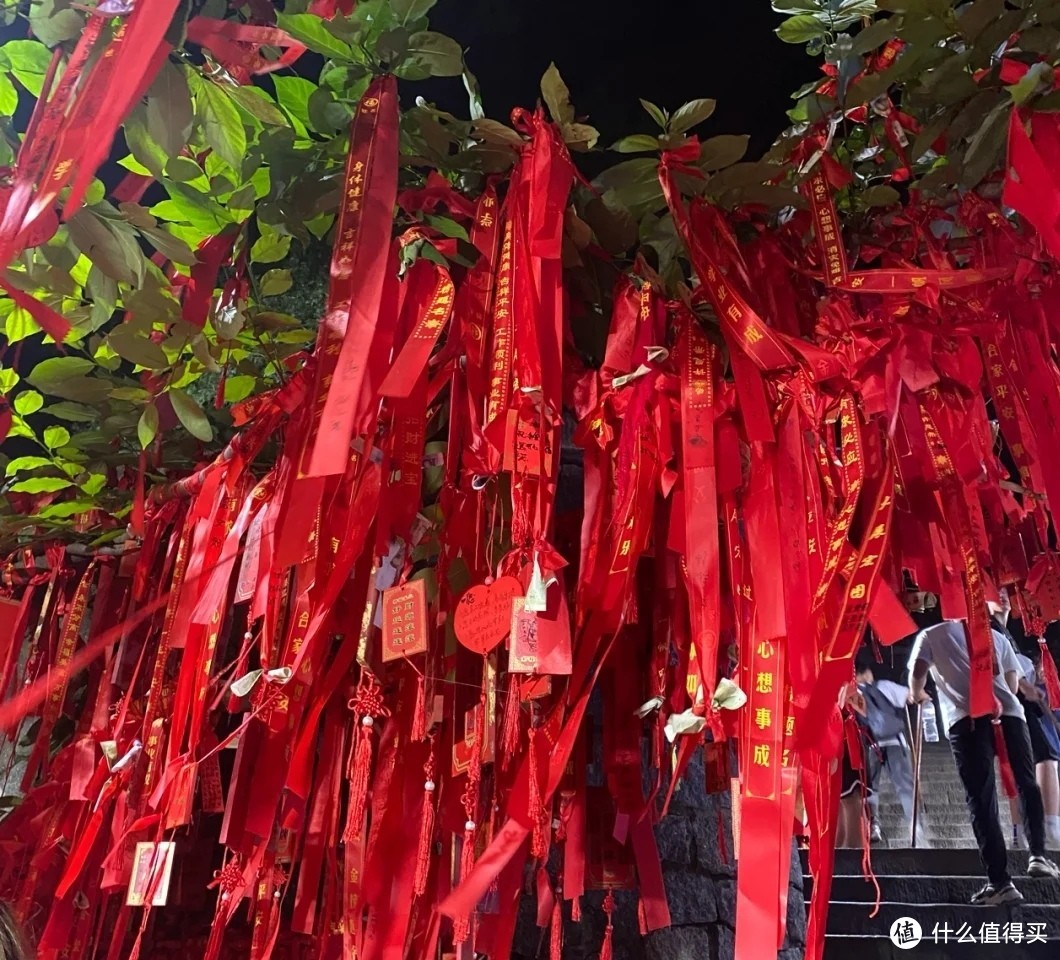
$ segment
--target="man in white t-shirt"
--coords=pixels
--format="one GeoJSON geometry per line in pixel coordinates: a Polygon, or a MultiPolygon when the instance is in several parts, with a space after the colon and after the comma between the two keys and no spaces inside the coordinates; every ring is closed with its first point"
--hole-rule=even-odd
{"type": "MultiPolygon", "coordinates": [[[[970,661],[965,624],[950,620],[926,629],[916,637],[909,661],[910,698],[914,703],[928,700],[925,683],[929,668],[935,681],[944,723],[963,786],[980,852],[989,880],[972,898],[972,904],[995,905],[1023,900],[1009,874],[1004,836],[999,823],[995,767],[995,742],[991,716],[974,719],[969,715],[970,661]]],[[[992,630],[996,670],[993,682],[995,705],[1011,768],[1018,788],[1031,854],[1027,873],[1034,877],[1060,877],[1060,868],[1045,857],[1045,829],[1042,797],[1035,778],[1035,768],[1023,709],[1017,698],[1019,669],[1013,649],[1004,635],[992,630]]]]}

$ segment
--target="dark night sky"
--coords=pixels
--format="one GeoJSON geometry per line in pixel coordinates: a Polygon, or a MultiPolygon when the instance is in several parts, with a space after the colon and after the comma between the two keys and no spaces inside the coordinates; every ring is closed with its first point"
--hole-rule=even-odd
{"type": "MultiPolygon", "coordinates": [[[[603,147],[632,132],[651,132],[654,126],[637,102],[640,96],[670,110],[695,97],[713,97],[719,102],[715,115],[698,132],[702,135],[750,133],[749,159],[758,157],[788,124],[785,111],[793,105],[789,94],[818,74],[817,62],[800,47],[782,43],[773,32],[783,18],[771,10],[769,0],[446,0],[440,0],[430,14],[432,27],[457,39],[465,49],[467,62],[480,81],[487,115],[505,120],[513,106],[532,107],[538,95],[538,82],[551,60],[555,61],[569,87],[578,112],[600,129],[603,147]]],[[[466,100],[460,80],[453,80],[430,93],[440,105],[466,116],[466,100]]]]}

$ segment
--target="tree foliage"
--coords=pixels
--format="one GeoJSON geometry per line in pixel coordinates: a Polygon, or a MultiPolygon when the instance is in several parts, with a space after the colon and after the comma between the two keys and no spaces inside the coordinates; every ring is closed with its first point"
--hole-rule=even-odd
{"type": "MultiPolygon", "coordinates": [[[[372,75],[387,70],[406,82],[452,77],[468,90],[467,117],[455,117],[418,98],[401,119],[402,185],[419,185],[433,172],[471,192],[510,166],[524,139],[512,126],[484,116],[477,83],[456,40],[430,30],[428,15],[437,0],[360,0],[350,15],[323,20],[297,0],[277,15],[277,25],[324,61],[316,80],[286,68],[240,84],[206,46],[180,42],[124,125],[124,148],[52,235],[7,267],[5,282],[65,316],[73,328],[63,347],[20,351],[22,342],[43,336],[32,316],[10,297],[0,297],[0,321],[7,346],[0,381],[11,422],[0,530],[11,537],[121,535],[140,469],[149,485],[186,473],[218,452],[232,436],[232,406],[282,383],[307,356],[318,318],[310,308],[292,314],[292,269],[308,248],[330,242],[352,114],[372,75]],[[189,287],[203,282],[197,270],[223,247],[201,319],[189,313],[189,287]]],[[[1060,47],[1060,3],[1051,0],[774,0],[780,37],[822,57],[826,76],[795,94],[790,127],[763,161],[746,161],[746,137],[704,133],[716,102],[705,97],[666,107],[644,101],[645,127],[611,145],[617,162],[577,194],[569,228],[572,250],[594,244],[624,263],[638,251],[647,253],[673,288],[690,280],[657,178],[657,152],[696,141],[702,178],[684,177],[682,188],[759,219],[772,219],[802,203],[797,187],[809,164],[796,148],[816,131],[823,147],[853,176],[839,199],[842,212],[868,222],[912,189],[939,195],[975,188],[996,174],[1003,157],[1008,111],[1015,102],[1043,110],[1060,109],[1052,78],[1060,47]],[[1031,67],[1018,83],[1007,82],[1001,65],[1006,57],[1031,67]]],[[[10,164],[19,141],[14,125],[41,92],[54,46],[69,51],[83,28],[85,13],[62,0],[46,0],[29,8],[30,38],[0,48],[0,163],[10,164]]],[[[556,64],[542,77],[541,98],[574,153],[600,149],[597,130],[582,122],[556,64]]],[[[459,223],[433,215],[431,229],[456,241],[446,254],[464,266],[475,256],[459,223]]],[[[607,299],[608,269],[574,256],[570,265],[599,300],[607,299]]],[[[199,14],[245,21],[250,10],[208,0],[199,14]]],[[[444,256],[426,240],[410,249],[409,256],[444,256]]],[[[184,37],[187,4],[169,34],[184,37]]],[[[413,224],[399,211],[395,231],[413,224]]]]}

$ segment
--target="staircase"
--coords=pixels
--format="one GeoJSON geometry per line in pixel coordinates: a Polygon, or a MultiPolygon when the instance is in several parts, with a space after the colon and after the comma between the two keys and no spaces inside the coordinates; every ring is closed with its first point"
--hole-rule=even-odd
{"type": "MultiPolygon", "coordinates": [[[[1010,870],[1025,902],[1012,907],[972,907],[967,901],[985,880],[965,804],[964,793],[947,743],[925,744],[921,770],[921,799],[917,849],[910,849],[909,829],[885,772],[882,777],[880,812],[886,843],[872,847],[872,868],[880,888],[879,913],[870,917],[876,898],[874,885],[862,875],[862,850],[837,850],[826,937],[825,960],[897,960],[902,957],[923,960],[1016,960],[1060,957],[1060,881],[1026,878],[1027,852],[1010,849],[1010,870]],[[923,939],[912,949],[900,949],[889,937],[894,922],[909,917],[920,923],[923,939]]],[[[1012,837],[1008,804],[998,784],[999,810],[1006,838],[1012,837]]],[[[803,851],[804,887],[808,904],[813,887],[803,851]]]]}

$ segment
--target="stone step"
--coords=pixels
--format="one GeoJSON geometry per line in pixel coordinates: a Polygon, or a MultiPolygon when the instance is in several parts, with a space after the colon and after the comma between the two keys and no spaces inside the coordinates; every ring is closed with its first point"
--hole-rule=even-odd
{"type": "MultiPolygon", "coordinates": [[[[1029,924],[1039,924],[1041,932],[1049,939],[1060,939],[1060,904],[1039,904],[1026,902],[1010,907],[977,907],[966,904],[905,902],[880,902],[878,914],[871,918],[872,904],[832,900],[829,907],[828,932],[837,934],[862,935],[866,932],[877,932],[887,935],[895,921],[904,918],[914,918],[920,925],[929,942],[937,928],[940,946],[947,924],[949,929],[947,945],[958,945],[956,933],[966,925],[977,941],[983,936],[981,929],[983,924],[1022,923],[1025,936],[1033,932],[1029,924]]],[[[1004,957],[1005,945],[994,945],[995,954],[1004,957]]]]}
{"type": "MultiPolygon", "coordinates": [[[[907,847],[873,848],[872,857],[873,871],[887,875],[942,876],[982,876],[983,871],[978,852],[974,847],[951,847],[941,846],[929,849],[911,849],[907,847]]],[[[836,851],[834,875],[857,876],[861,874],[862,851],[858,849],[841,849],[836,851]]],[[[1009,867],[1015,877],[1025,874],[1028,858],[1027,851],[1009,850],[1009,867]]],[[[804,874],[808,872],[808,851],[802,850],[800,854],[804,874]]]]}
{"type": "MultiPolygon", "coordinates": [[[[957,875],[953,876],[926,876],[892,875],[876,873],[875,877],[880,889],[880,896],[883,901],[912,903],[919,902],[966,905],[985,880],[982,876],[957,875]]],[[[855,876],[834,876],[830,897],[834,901],[875,903],[876,895],[874,884],[859,874],[855,876]]],[[[1035,879],[1015,876],[1014,882],[1028,903],[1055,904],[1060,903],[1060,880],[1048,879],[1035,879]]],[[[812,876],[804,879],[804,895],[809,898],[813,889],[812,876]]],[[[1060,928],[1055,935],[1060,936],[1060,928]]]]}
{"type": "Polygon", "coordinates": [[[1055,941],[1030,945],[1024,944],[932,944],[929,937],[911,950],[900,949],[891,942],[888,931],[876,934],[865,933],[854,935],[827,934],[822,960],[922,960],[1044,960],[1057,958],[1058,945],[1055,941]]]}

